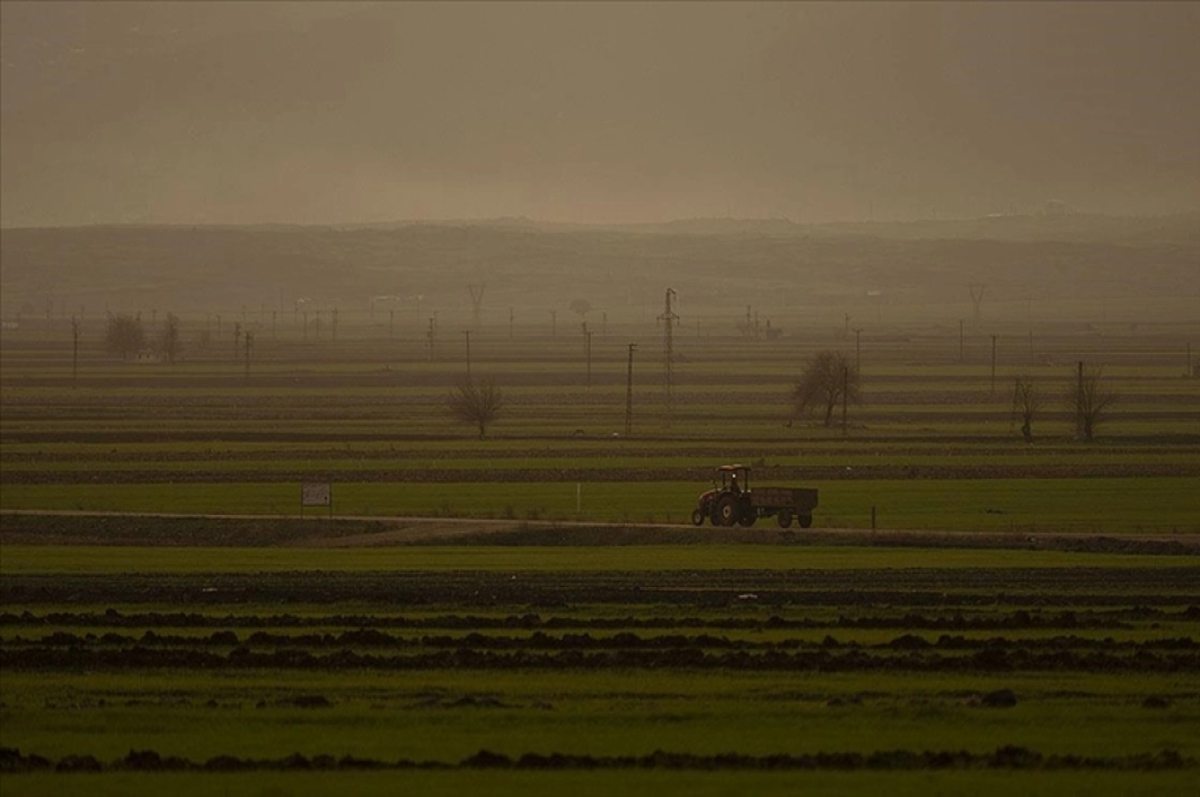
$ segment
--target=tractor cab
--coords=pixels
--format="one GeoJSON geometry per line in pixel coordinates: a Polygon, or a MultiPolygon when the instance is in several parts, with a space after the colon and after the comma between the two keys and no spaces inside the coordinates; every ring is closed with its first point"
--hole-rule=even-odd
{"type": "Polygon", "coordinates": [[[737,494],[749,491],[749,481],[750,467],[735,464],[733,465],[724,465],[717,468],[714,477],[714,487],[720,492],[730,492],[737,494]]]}

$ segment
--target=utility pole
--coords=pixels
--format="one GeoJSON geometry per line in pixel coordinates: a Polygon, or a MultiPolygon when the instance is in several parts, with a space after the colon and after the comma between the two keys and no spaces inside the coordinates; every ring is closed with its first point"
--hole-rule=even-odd
{"type": "Polygon", "coordinates": [[[248,379],[250,372],[250,367],[251,351],[253,343],[253,335],[248,329],[244,335],[245,359],[245,371],[244,375],[248,379]]]}
{"type": "Polygon", "coordinates": [[[591,379],[592,369],[592,358],[591,354],[592,350],[592,338],[593,332],[586,329],[586,324],[585,322],[583,333],[585,338],[586,362],[587,371],[586,386],[590,389],[592,381],[591,379]]]}
{"type": "Polygon", "coordinates": [[[861,362],[860,335],[863,328],[856,328],[854,329],[856,344],[856,362],[855,360],[856,371],[861,372],[861,362]]]}
{"type": "Polygon", "coordinates": [[[665,308],[663,314],[659,316],[659,320],[663,322],[664,328],[664,375],[667,425],[670,426],[672,419],[673,356],[673,324],[679,320],[679,316],[673,312],[672,300],[677,294],[673,289],[667,288],[665,294],[665,308]]]}
{"type": "Polygon", "coordinates": [[[991,394],[995,395],[996,365],[996,349],[997,335],[992,333],[991,338],[992,345],[991,364],[991,394]]]}
{"type": "Polygon", "coordinates": [[[964,322],[961,318],[959,321],[959,362],[962,363],[964,359],[964,322]]]}
{"type": "Polygon", "coordinates": [[[513,307],[510,306],[509,317],[509,337],[511,340],[514,336],[514,322],[515,316],[513,307]]]}
{"type": "Polygon", "coordinates": [[[335,341],[337,340],[338,321],[339,311],[337,307],[334,307],[331,312],[331,339],[335,341]]]}
{"type": "Polygon", "coordinates": [[[969,289],[974,308],[974,323],[977,329],[981,322],[981,305],[987,286],[980,284],[971,284],[969,289]]]}
{"type": "Polygon", "coordinates": [[[1077,440],[1083,438],[1083,377],[1084,365],[1083,361],[1078,361],[1077,366],[1077,382],[1074,405],[1076,430],[1075,435],[1077,440]]]}
{"type": "Polygon", "coordinates": [[[395,311],[393,307],[389,311],[389,338],[394,337],[394,317],[395,311]]]}
{"type": "Polygon", "coordinates": [[[483,300],[486,284],[481,283],[477,285],[469,285],[468,288],[472,304],[472,314],[474,326],[478,327],[480,322],[481,306],[483,300]]]}
{"type": "Polygon", "coordinates": [[[464,330],[466,345],[466,371],[468,382],[471,378],[471,366],[470,343],[471,330],[464,330]]]}
{"type": "Polygon", "coordinates": [[[633,391],[633,356],[637,345],[631,342],[628,346],[627,390],[626,401],[625,424],[625,433],[627,437],[631,435],[632,427],[633,391]]]}
{"type": "Polygon", "coordinates": [[[552,337],[556,337],[556,328],[557,313],[555,309],[550,311],[552,323],[552,337]]]}
{"type": "Polygon", "coordinates": [[[842,403],[842,426],[843,436],[848,435],[848,425],[847,421],[848,415],[848,366],[843,366],[842,403]]]}
{"type": "MultiPolygon", "coordinates": [[[[303,341],[306,343],[308,339],[308,311],[304,310],[302,314],[303,326],[303,341]]],[[[219,315],[218,317],[218,333],[219,331],[219,315]]]]}
{"type": "Polygon", "coordinates": [[[73,316],[71,322],[73,346],[72,373],[72,385],[75,386],[77,379],[78,353],[79,343],[81,335],[81,323],[78,317],[73,316]]]}
{"type": "Polygon", "coordinates": [[[435,320],[432,316],[429,320],[428,330],[426,334],[428,345],[428,357],[430,362],[433,362],[434,358],[434,352],[436,328],[436,324],[435,320]]]}

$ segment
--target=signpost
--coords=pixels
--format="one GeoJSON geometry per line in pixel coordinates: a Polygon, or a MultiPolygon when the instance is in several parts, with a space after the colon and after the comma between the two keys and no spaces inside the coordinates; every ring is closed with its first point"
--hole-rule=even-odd
{"type": "Polygon", "coordinates": [[[328,514],[331,519],[333,514],[332,493],[332,485],[328,483],[310,483],[301,483],[301,517],[303,517],[305,507],[328,507],[328,514]]]}

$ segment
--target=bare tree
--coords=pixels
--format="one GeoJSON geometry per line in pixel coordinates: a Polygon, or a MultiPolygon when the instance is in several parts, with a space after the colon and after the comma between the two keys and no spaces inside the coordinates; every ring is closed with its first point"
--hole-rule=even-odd
{"type": "Polygon", "coordinates": [[[798,417],[810,412],[822,413],[824,426],[831,427],[834,410],[839,403],[848,402],[858,403],[860,397],[859,384],[859,372],[852,360],[840,352],[823,351],[812,357],[792,391],[793,417],[798,417]]]}
{"type": "Polygon", "coordinates": [[[492,379],[486,378],[476,382],[468,377],[460,381],[453,389],[448,400],[448,409],[453,417],[463,422],[477,425],[481,439],[486,435],[486,426],[499,418],[504,404],[501,390],[497,387],[492,379]]]}
{"type": "Polygon", "coordinates": [[[1118,394],[1110,388],[1103,376],[1102,369],[1095,367],[1087,367],[1080,361],[1077,371],[1076,378],[1068,391],[1066,399],[1076,421],[1077,435],[1088,441],[1092,441],[1098,427],[1109,418],[1111,406],[1119,400],[1118,394]]]}
{"type": "Polygon", "coordinates": [[[1015,379],[1013,402],[1013,417],[1019,416],[1022,421],[1021,432],[1026,443],[1033,443],[1032,423],[1044,403],[1041,388],[1029,378],[1024,376],[1020,376],[1015,379]]]}
{"type": "Polygon", "coordinates": [[[169,363],[173,365],[182,348],[179,319],[172,313],[168,313],[165,320],[160,336],[159,343],[160,350],[169,363]]]}
{"type": "Polygon", "coordinates": [[[140,317],[136,317],[126,314],[110,314],[108,317],[105,336],[106,349],[111,353],[120,355],[123,360],[128,358],[131,354],[136,356],[145,344],[145,332],[140,317]]]}

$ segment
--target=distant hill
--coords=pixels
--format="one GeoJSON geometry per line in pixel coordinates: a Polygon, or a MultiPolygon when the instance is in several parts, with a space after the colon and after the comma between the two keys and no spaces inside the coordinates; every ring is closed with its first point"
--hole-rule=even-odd
{"type": "Polygon", "coordinates": [[[747,305],[821,309],[865,302],[868,295],[907,305],[964,303],[969,283],[988,284],[989,301],[1098,301],[1117,307],[1135,307],[1143,301],[1200,299],[1200,214],[1159,218],[1119,219],[1092,216],[1006,217],[972,220],[806,226],[783,220],[694,220],[620,228],[548,225],[523,218],[477,222],[434,222],[346,227],[298,226],[229,227],[127,226],[4,230],[0,235],[0,307],[5,315],[42,312],[48,302],[57,307],[231,312],[244,306],[290,309],[306,299],[314,306],[360,311],[384,297],[389,306],[467,314],[469,284],[487,284],[486,307],[542,313],[585,297],[598,311],[652,318],[663,288],[676,287],[693,312],[741,313],[747,305]]]}

